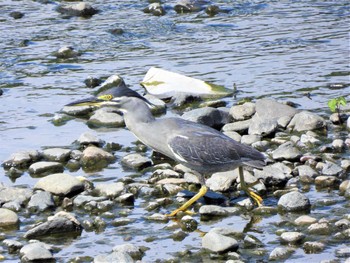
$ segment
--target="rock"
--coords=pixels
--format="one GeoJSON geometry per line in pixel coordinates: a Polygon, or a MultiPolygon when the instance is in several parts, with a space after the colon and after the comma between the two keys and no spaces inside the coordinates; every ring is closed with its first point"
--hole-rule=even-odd
{"type": "Polygon", "coordinates": [[[251,102],[246,102],[245,104],[233,106],[231,107],[229,112],[233,119],[233,120],[238,121],[240,121],[248,119],[252,117],[255,113],[255,104],[251,102]]]}
{"type": "Polygon", "coordinates": [[[336,152],[342,152],[342,151],[345,147],[345,142],[343,140],[339,139],[336,139],[332,142],[332,146],[336,152]]]}
{"type": "Polygon", "coordinates": [[[48,192],[41,191],[37,192],[32,195],[27,207],[30,211],[43,211],[50,208],[55,206],[52,195],[48,192]]]}
{"type": "Polygon", "coordinates": [[[120,182],[116,182],[118,183],[104,183],[96,185],[95,189],[93,190],[95,191],[100,195],[110,198],[114,198],[118,196],[124,191],[125,187],[124,183],[120,182]]]}
{"type": "Polygon", "coordinates": [[[307,131],[306,134],[302,134],[300,138],[300,142],[304,145],[309,145],[310,147],[314,147],[316,145],[321,144],[321,141],[315,137],[317,136],[314,132],[310,131],[307,131]]]}
{"type": "Polygon", "coordinates": [[[66,5],[59,5],[56,9],[56,11],[64,15],[71,16],[90,17],[98,13],[98,10],[92,7],[90,4],[82,2],[80,2],[76,4],[66,5]]]}
{"type": "Polygon", "coordinates": [[[305,253],[310,254],[318,253],[323,251],[325,247],[325,244],[320,242],[314,241],[308,241],[303,244],[303,248],[305,252],[305,253]]]}
{"type": "Polygon", "coordinates": [[[94,76],[88,76],[84,81],[84,85],[85,83],[86,87],[90,88],[94,88],[98,86],[102,83],[102,80],[100,78],[92,77],[94,76]]]}
{"type": "Polygon", "coordinates": [[[24,15],[24,13],[17,11],[13,11],[9,14],[12,18],[17,19],[19,19],[23,17],[24,15]]]}
{"type": "Polygon", "coordinates": [[[207,3],[209,3],[205,1],[187,0],[180,0],[175,4],[174,9],[177,13],[184,13],[197,12],[203,10],[204,10],[205,6],[202,4],[207,3]]]}
{"type": "Polygon", "coordinates": [[[233,214],[238,213],[236,212],[240,210],[238,208],[230,207],[223,207],[215,205],[202,205],[199,210],[199,214],[202,216],[226,216],[230,214],[233,214]]]}
{"type": "Polygon", "coordinates": [[[115,109],[113,108],[104,107],[95,111],[94,113],[89,119],[87,123],[89,126],[96,127],[116,127],[114,128],[120,127],[124,127],[125,125],[123,117],[119,114],[115,113],[115,109]]]}
{"type": "Polygon", "coordinates": [[[306,211],[310,210],[311,206],[310,201],[305,195],[299,192],[294,191],[289,193],[285,194],[279,199],[278,203],[278,207],[289,212],[295,212],[306,211]]]}
{"type": "Polygon", "coordinates": [[[52,262],[50,261],[55,259],[50,251],[47,247],[47,245],[41,242],[34,242],[36,243],[31,243],[26,245],[22,247],[20,251],[21,257],[21,262],[52,262]]]}
{"type": "Polygon", "coordinates": [[[339,179],[334,176],[326,176],[320,175],[322,176],[317,176],[315,179],[315,183],[316,187],[321,188],[333,187],[337,185],[339,183],[339,179]]]}
{"type": "Polygon", "coordinates": [[[62,162],[67,162],[70,157],[71,150],[67,149],[57,148],[49,148],[51,149],[47,149],[42,152],[43,158],[47,160],[47,161],[62,162]]]}
{"type": "Polygon", "coordinates": [[[116,198],[116,201],[123,204],[132,204],[130,205],[134,204],[135,198],[134,194],[130,193],[126,193],[121,195],[116,198]]]}
{"type": "Polygon", "coordinates": [[[104,141],[100,139],[96,136],[88,132],[84,132],[86,133],[81,134],[77,141],[81,146],[87,146],[91,144],[96,146],[98,147],[103,145],[104,143],[104,141]]]}
{"type": "Polygon", "coordinates": [[[82,230],[82,227],[80,223],[72,214],[62,211],[57,213],[53,216],[48,218],[46,222],[38,224],[24,234],[24,238],[30,239],[35,238],[42,236],[49,236],[55,234],[71,233],[80,234],[82,230]]]}
{"type": "Polygon", "coordinates": [[[83,152],[83,156],[81,157],[80,162],[84,169],[85,168],[92,168],[96,170],[101,169],[105,167],[110,163],[114,162],[116,158],[114,155],[94,146],[88,146],[83,152]]]}
{"type": "Polygon", "coordinates": [[[185,231],[189,231],[191,232],[196,230],[198,226],[198,223],[192,216],[186,215],[181,218],[180,223],[181,229],[185,231]]]}
{"type": "Polygon", "coordinates": [[[55,53],[55,55],[57,58],[66,59],[73,58],[81,55],[79,51],[74,50],[74,48],[70,46],[65,46],[61,48],[55,53]]]}
{"type": "Polygon", "coordinates": [[[124,252],[113,252],[109,254],[101,254],[95,257],[93,262],[96,263],[103,263],[111,262],[130,263],[134,263],[135,261],[133,260],[131,256],[124,252]]]}
{"type": "Polygon", "coordinates": [[[113,252],[125,253],[129,255],[132,259],[137,260],[141,260],[143,255],[143,254],[142,250],[138,247],[132,244],[128,243],[126,244],[118,245],[112,248],[113,252]]]}
{"type": "Polygon", "coordinates": [[[166,14],[164,13],[166,13],[164,8],[162,7],[160,3],[157,2],[149,4],[146,8],[143,9],[144,14],[145,13],[150,13],[155,16],[162,16],[166,14]]]}
{"type": "Polygon", "coordinates": [[[234,122],[233,123],[229,123],[225,124],[222,128],[222,132],[237,132],[241,134],[246,133],[250,125],[252,120],[250,119],[247,120],[234,122]]]}
{"type": "Polygon", "coordinates": [[[328,223],[324,222],[325,223],[315,223],[310,225],[307,229],[309,234],[318,235],[328,235],[332,232],[331,231],[330,227],[328,223]]]}
{"type": "Polygon", "coordinates": [[[322,169],[322,173],[323,175],[332,176],[339,176],[342,172],[343,174],[343,169],[338,165],[334,163],[330,162],[327,161],[325,165],[322,169]]]}
{"type": "Polygon", "coordinates": [[[291,121],[288,126],[288,129],[293,130],[299,132],[303,131],[316,130],[322,129],[326,127],[326,123],[324,119],[321,117],[315,114],[308,111],[302,111],[302,112],[295,114],[295,115],[291,121]]]}
{"type": "Polygon", "coordinates": [[[345,196],[346,198],[350,198],[350,180],[346,180],[344,181],[340,184],[339,189],[340,194],[345,196]]]}
{"type": "Polygon", "coordinates": [[[350,160],[344,159],[346,160],[342,160],[341,163],[341,167],[344,171],[348,172],[346,171],[350,171],[350,160]]]}
{"type": "Polygon", "coordinates": [[[261,136],[257,135],[243,135],[241,138],[241,143],[243,144],[252,145],[252,144],[260,141],[261,140],[261,136]]]}
{"type": "Polygon", "coordinates": [[[284,186],[287,182],[292,176],[291,174],[287,172],[282,170],[281,167],[271,165],[263,167],[263,170],[255,170],[254,172],[256,179],[261,179],[263,180],[265,185],[268,186],[284,186]]]}
{"type": "Polygon", "coordinates": [[[9,159],[5,160],[2,164],[2,165],[5,169],[9,169],[12,167],[19,168],[23,168],[25,169],[29,167],[33,162],[38,161],[40,157],[41,157],[39,152],[34,150],[32,151],[24,151],[12,154],[9,159]]]}
{"type": "Polygon", "coordinates": [[[350,229],[350,222],[349,220],[344,218],[345,219],[338,220],[337,223],[336,221],[334,225],[339,229],[350,229]]]}
{"type": "Polygon", "coordinates": [[[88,204],[86,203],[95,202],[99,202],[107,200],[107,198],[103,196],[97,197],[92,196],[88,195],[84,195],[80,194],[74,198],[73,203],[74,205],[79,207],[88,204]]]}
{"type": "Polygon", "coordinates": [[[263,244],[260,240],[255,237],[250,235],[246,235],[244,238],[243,243],[244,241],[244,248],[253,248],[262,247],[263,245],[263,244]]]}
{"type": "Polygon", "coordinates": [[[8,249],[9,253],[13,254],[18,252],[18,250],[20,250],[23,246],[24,245],[20,242],[15,240],[8,239],[3,240],[2,242],[8,249]]]}
{"type": "Polygon", "coordinates": [[[350,257],[350,248],[348,247],[344,247],[337,249],[335,253],[337,257],[346,258],[350,257]]]}
{"type": "Polygon", "coordinates": [[[32,195],[32,190],[23,188],[13,187],[8,187],[2,186],[0,183],[0,205],[1,203],[3,207],[6,203],[14,202],[18,203],[21,206],[29,200],[32,195]]]}
{"type": "Polygon", "coordinates": [[[301,165],[297,167],[296,168],[297,172],[299,176],[301,182],[305,183],[309,183],[314,181],[314,179],[318,176],[318,172],[314,170],[314,169],[307,165],[301,165]]]}
{"type": "Polygon", "coordinates": [[[216,253],[224,253],[230,251],[237,251],[238,247],[238,242],[233,238],[225,236],[215,232],[209,231],[202,239],[202,247],[216,253]]]}
{"type": "Polygon", "coordinates": [[[283,118],[283,121],[280,121],[281,123],[286,122],[286,118],[290,119],[299,111],[287,105],[281,104],[274,100],[268,99],[262,99],[257,101],[255,105],[256,107],[256,112],[252,118],[251,124],[248,132],[249,134],[253,134],[265,136],[272,134],[275,132],[278,126],[279,119],[283,118]]]}
{"type": "Polygon", "coordinates": [[[84,190],[84,186],[83,182],[82,182],[75,177],[67,174],[62,173],[58,173],[56,174],[52,174],[43,178],[42,178],[38,181],[34,187],[34,189],[38,189],[46,191],[59,196],[70,196],[78,193],[84,190]]]}
{"type": "Polygon", "coordinates": [[[230,171],[226,172],[219,172],[212,174],[212,176],[206,180],[206,185],[213,191],[217,191],[222,192],[226,191],[232,186],[233,182],[237,179],[238,175],[239,174],[235,171],[230,171]]]}
{"type": "Polygon", "coordinates": [[[291,244],[295,244],[301,242],[305,237],[306,236],[302,233],[298,232],[285,232],[281,234],[281,238],[283,242],[291,244]]]}
{"type": "Polygon", "coordinates": [[[290,142],[286,142],[278,147],[275,151],[272,152],[272,158],[275,160],[281,161],[282,160],[295,161],[299,160],[302,155],[300,151],[290,142]]]}
{"type": "Polygon", "coordinates": [[[305,225],[309,225],[317,222],[317,219],[307,215],[303,215],[299,217],[294,221],[295,224],[300,226],[305,225]]]}
{"type": "Polygon", "coordinates": [[[94,106],[64,106],[62,110],[61,111],[66,114],[69,115],[78,117],[83,116],[85,116],[91,113],[96,107],[94,106]]]}
{"type": "Polygon", "coordinates": [[[14,226],[18,225],[19,221],[19,219],[16,213],[8,209],[4,208],[0,208],[0,227],[5,227],[14,226]]]}
{"type": "Polygon", "coordinates": [[[227,131],[222,133],[226,134],[225,135],[238,142],[242,141],[241,140],[241,136],[242,137],[238,132],[232,131],[227,131]]]}
{"type": "Polygon", "coordinates": [[[47,175],[53,173],[62,173],[64,170],[64,168],[62,164],[58,162],[41,161],[39,162],[34,163],[29,167],[28,172],[33,175],[42,175],[40,176],[47,175]]]}
{"type": "Polygon", "coordinates": [[[206,125],[212,127],[216,128],[220,128],[224,125],[229,121],[229,115],[226,113],[218,109],[210,107],[203,107],[205,108],[200,108],[196,109],[186,112],[182,115],[182,118],[188,120],[206,125]]]}
{"type": "Polygon", "coordinates": [[[269,260],[274,261],[280,261],[289,257],[293,252],[294,251],[290,248],[284,247],[277,247],[270,253],[269,258],[269,260]]]}
{"type": "Polygon", "coordinates": [[[141,170],[148,167],[152,165],[152,161],[148,158],[137,153],[133,153],[127,155],[122,158],[121,163],[126,166],[133,169],[140,170],[141,170]]]}

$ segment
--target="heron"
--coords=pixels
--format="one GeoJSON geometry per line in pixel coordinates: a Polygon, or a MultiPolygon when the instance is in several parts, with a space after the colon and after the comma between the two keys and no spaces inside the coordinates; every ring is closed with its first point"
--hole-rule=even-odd
{"type": "Polygon", "coordinates": [[[189,207],[199,199],[205,195],[208,190],[203,175],[208,174],[210,175],[216,172],[230,171],[238,168],[241,188],[249,196],[260,206],[263,200],[259,195],[252,190],[251,186],[245,182],[243,174],[243,167],[262,168],[265,164],[265,157],[262,153],[250,146],[238,142],[219,131],[206,125],[201,124],[177,117],[173,117],[155,118],[152,114],[150,108],[152,104],[145,99],[137,97],[126,97],[128,96],[114,97],[109,94],[104,94],[97,97],[92,97],[74,102],[66,106],[92,105],[97,106],[113,106],[123,113],[125,124],[128,129],[132,132],[139,141],[156,151],[195,171],[200,173],[199,179],[201,186],[199,192],[177,209],[166,216],[172,217],[176,216],[180,211],[186,212],[189,207]]]}

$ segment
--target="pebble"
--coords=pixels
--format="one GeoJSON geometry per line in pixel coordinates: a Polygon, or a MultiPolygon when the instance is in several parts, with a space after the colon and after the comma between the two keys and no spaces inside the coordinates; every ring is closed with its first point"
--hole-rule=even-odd
{"type": "Polygon", "coordinates": [[[343,140],[339,139],[335,139],[332,143],[332,147],[333,147],[335,151],[340,152],[345,148],[345,142],[343,140]]]}
{"type": "Polygon", "coordinates": [[[9,159],[5,160],[2,164],[5,169],[8,169],[12,167],[19,168],[27,168],[34,162],[39,160],[41,156],[39,152],[34,150],[30,151],[23,151],[16,153],[12,154],[9,159]]]}
{"type": "Polygon", "coordinates": [[[13,254],[15,253],[23,247],[23,244],[21,242],[14,240],[8,239],[6,239],[2,241],[3,243],[7,248],[9,252],[9,253],[13,254]]]}
{"type": "Polygon", "coordinates": [[[323,175],[332,176],[339,176],[343,171],[343,169],[338,165],[334,163],[330,162],[327,161],[325,165],[324,165],[322,169],[322,173],[323,175]]]}
{"type": "Polygon", "coordinates": [[[244,248],[252,248],[263,247],[264,245],[259,239],[251,235],[246,235],[244,238],[243,243],[244,241],[244,248]]]}
{"type": "Polygon", "coordinates": [[[86,132],[82,134],[81,134],[77,141],[78,144],[82,146],[87,146],[91,144],[96,146],[98,147],[103,145],[104,143],[104,141],[100,139],[96,136],[90,133],[90,132],[86,132]]]}
{"type": "Polygon", "coordinates": [[[256,135],[252,134],[253,135],[244,135],[241,137],[241,141],[240,141],[242,144],[251,145],[254,143],[259,142],[261,140],[261,136],[260,135],[256,135]]]}
{"type": "Polygon", "coordinates": [[[28,170],[29,173],[33,175],[41,175],[39,176],[47,175],[53,173],[61,173],[64,171],[64,167],[63,166],[60,162],[40,161],[41,162],[38,162],[31,164],[28,170]]]}
{"type": "Polygon", "coordinates": [[[76,51],[73,47],[69,46],[62,46],[56,53],[55,51],[55,55],[57,58],[64,59],[74,58],[75,57],[80,56],[80,52],[76,51]]]}
{"type": "Polygon", "coordinates": [[[274,248],[272,252],[271,252],[269,256],[269,260],[276,260],[276,261],[288,258],[293,252],[293,249],[285,247],[278,247],[274,248]]]}
{"type": "Polygon", "coordinates": [[[339,179],[338,178],[334,176],[330,176],[320,175],[315,178],[315,185],[320,188],[323,188],[335,186],[339,181],[339,179]]]}
{"type": "Polygon", "coordinates": [[[248,120],[233,122],[235,123],[229,123],[225,124],[222,128],[222,132],[236,132],[242,134],[247,132],[249,127],[251,123],[251,119],[248,119],[248,120]]]}
{"type": "Polygon", "coordinates": [[[141,170],[148,167],[152,165],[152,161],[148,158],[138,153],[133,153],[124,156],[121,161],[122,164],[130,168],[138,170],[141,170]]]}
{"type": "Polygon", "coordinates": [[[156,2],[149,4],[145,9],[144,7],[143,12],[153,14],[151,15],[158,16],[162,16],[166,14],[165,10],[161,4],[157,2],[156,2]]]}
{"type": "Polygon", "coordinates": [[[95,111],[93,115],[91,116],[87,122],[88,125],[94,127],[109,127],[113,128],[124,127],[125,125],[123,116],[117,113],[115,113],[115,109],[106,107],[105,107],[95,111]]]}
{"type": "Polygon", "coordinates": [[[133,263],[135,262],[132,258],[131,256],[124,252],[113,252],[109,254],[101,254],[95,257],[93,262],[96,263],[101,263],[114,262],[133,263]]]}
{"type": "Polygon", "coordinates": [[[305,195],[299,192],[295,191],[292,192],[288,193],[287,193],[282,196],[279,200],[278,203],[278,207],[289,212],[293,212],[306,211],[310,210],[311,206],[310,201],[305,195]]]}
{"type": "Polygon", "coordinates": [[[281,234],[281,238],[283,242],[291,244],[295,244],[301,242],[305,237],[306,236],[302,233],[298,232],[285,232],[281,234]]]}
{"type": "Polygon", "coordinates": [[[238,247],[238,243],[234,238],[228,237],[212,231],[209,231],[202,239],[202,247],[211,251],[218,253],[222,253],[230,251],[237,251],[238,247]]]}
{"type": "Polygon", "coordinates": [[[98,13],[98,10],[94,8],[89,4],[87,3],[82,2],[75,4],[63,5],[59,5],[56,9],[56,11],[64,15],[73,16],[88,17],[93,16],[93,15],[98,13]]]}
{"type": "Polygon", "coordinates": [[[328,235],[332,232],[331,231],[330,227],[328,223],[324,222],[325,223],[315,223],[310,225],[307,229],[309,234],[320,235],[328,235]]]}
{"type": "Polygon", "coordinates": [[[325,247],[325,244],[321,242],[313,241],[308,241],[303,244],[303,251],[304,249],[305,253],[312,254],[318,253],[323,251],[325,247]]]}
{"type": "Polygon", "coordinates": [[[24,246],[20,249],[21,259],[22,262],[49,262],[54,259],[53,255],[47,247],[47,245],[41,242],[34,242],[36,243],[31,243],[24,246]]]}
{"type": "Polygon", "coordinates": [[[130,243],[128,243],[119,245],[113,247],[113,252],[124,253],[128,254],[132,259],[137,260],[141,260],[143,255],[143,253],[141,249],[137,246],[130,243]]]}
{"type": "Polygon", "coordinates": [[[19,219],[16,213],[8,209],[4,208],[0,208],[0,227],[3,227],[14,226],[18,225],[19,221],[19,219]]]}
{"type": "Polygon", "coordinates": [[[303,215],[299,217],[294,221],[295,224],[300,226],[305,225],[310,225],[317,222],[317,219],[313,217],[307,215],[303,215]]]}
{"type": "Polygon", "coordinates": [[[241,105],[232,106],[229,111],[230,114],[235,121],[239,121],[248,119],[252,117],[255,113],[255,104],[251,102],[247,102],[241,105]]]}
{"type": "Polygon", "coordinates": [[[85,168],[101,169],[105,167],[110,163],[114,162],[117,158],[112,154],[104,150],[91,145],[92,146],[88,146],[83,152],[83,155],[80,160],[81,165],[85,168]]]}
{"type": "Polygon", "coordinates": [[[7,187],[0,184],[0,203],[3,207],[6,203],[14,202],[18,203],[21,206],[25,204],[30,198],[32,195],[32,190],[24,188],[14,187],[7,187]]]}
{"type": "Polygon", "coordinates": [[[42,211],[46,210],[55,206],[51,193],[43,191],[39,191],[39,192],[34,193],[31,197],[29,202],[27,206],[28,209],[33,212],[34,211],[42,211]]]}
{"type": "Polygon", "coordinates": [[[181,117],[184,119],[202,124],[212,127],[216,127],[220,128],[224,125],[229,122],[229,115],[222,111],[216,108],[208,107],[203,107],[205,108],[200,108],[189,111],[184,113],[181,117]]]}
{"type": "Polygon", "coordinates": [[[299,176],[301,182],[305,183],[309,183],[313,182],[315,178],[319,175],[317,171],[314,170],[314,169],[307,165],[299,165],[301,166],[297,166],[296,169],[299,176]]]}
{"type": "Polygon", "coordinates": [[[350,198],[350,180],[346,180],[344,181],[340,184],[339,189],[340,194],[345,196],[346,198],[350,198]]]}
{"type": "Polygon", "coordinates": [[[257,179],[261,179],[263,180],[265,185],[268,186],[284,186],[287,182],[292,176],[291,174],[286,173],[283,171],[278,167],[276,167],[269,165],[270,166],[266,166],[261,170],[255,170],[254,172],[255,176],[257,179]]]}
{"type": "Polygon", "coordinates": [[[294,146],[292,142],[286,142],[278,147],[277,149],[272,152],[272,157],[274,160],[283,161],[281,160],[295,161],[299,160],[302,155],[300,151],[294,146]]]}
{"type": "Polygon", "coordinates": [[[214,205],[202,205],[199,210],[199,214],[202,216],[226,216],[233,212],[236,212],[240,209],[233,209],[231,212],[230,210],[220,206],[214,205]]]}
{"type": "Polygon", "coordinates": [[[34,187],[34,190],[38,189],[46,191],[59,196],[66,196],[78,193],[83,191],[84,190],[84,186],[83,182],[82,182],[75,177],[68,174],[62,173],[55,173],[57,174],[52,174],[42,178],[38,180],[34,187]]]}
{"type": "Polygon", "coordinates": [[[71,150],[67,149],[57,148],[49,148],[51,149],[46,149],[42,152],[43,158],[47,160],[47,161],[62,162],[67,162],[70,157],[71,150]]]}
{"type": "Polygon", "coordinates": [[[304,131],[317,130],[322,129],[326,127],[326,121],[320,116],[314,113],[307,111],[302,111],[298,113],[292,118],[292,119],[287,128],[291,130],[299,132],[304,131]]]}
{"type": "Polygon", "coordinates": [[[125,187],[124,183],[120,182],[116,182],[118,183],[103,183],[96,185],[94,191],[100,196],[104,196],[110,198],[114,198],[118,196],[124,191],[125,187]]]}
{"type": "Polygon", "coordinates": [[[93,106],[64,106],[62,110],[62,112],[68,115],[79,117],[88,115],[89,114],[93,111],[95,107],[93,106]]]}

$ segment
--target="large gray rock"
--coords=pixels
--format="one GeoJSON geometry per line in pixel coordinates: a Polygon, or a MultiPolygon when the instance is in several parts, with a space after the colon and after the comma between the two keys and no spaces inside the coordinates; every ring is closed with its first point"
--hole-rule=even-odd
{"type": "Polygon", "coordinates": [[[196,109],[186,112],[182,115],[182,118],[188,120],[203,124],[212,127],[220,128],[228,122],[229,122],[230,118],[228,113],[215,108],[209,107],[203,107],[205,108],[200,108],[196,109]]]}
{"type": "Polygon", "coordinates": [[[220,172],[214,173],[211,177],[206,180],[206,185],[213,191],[222,191],[220,192],[226,191],[232,186],[233,182],[237,179],[238,175],[237,171],[229,171],[227,172],[220,172]]]}
{"type": "Polygon", "coordinates": [[[28,172],[33,175],[41,175],[39,176],[47,175],[53,173],[62,173],[64,170],[64,168],[62,164],[58,162],[41,161],[39,162],[34,163],[29,167],[28,172]]]}
{"type": "Polygon", "coordinates": [[[261,135],[264,136],[269,135],[275,132],[278,126],[278,122],[285,123],[287,119],[292,118],[298,111],[290,106],[279,103],[274,100],[264,98],[256,102],[256,112],[253,117],[249,129],[248,133],[251,134],[261,135]],[[280,120],[283,119],[283,121],[280,120]]]}
{"type": "Polygon", "coordinates": [[[223,253],[229,251],[236,251],[238,248],[238,243],[234,238],[228,237],[212,231],[209,231],[202,239],[202,247],[211,251],[218,253],[223,253]]]}
{"type": "Polygon", "coordinates": [[[295,191],[284,194],[279,200],[278,203],[278,207],[282,209],[283,210],[290,212],[295,212],[306,211],[310,210],[311,206],[310,201],[305,195],[299,192],[295,191]]]}
{"type": "Polygon", "coordinates": [[[92,126],[97,127],[102,127],[100,126],[107,127],[123,127],[125,126],[123,117],[119,114],[114,112],[116,110],[112,108],[102,108],[97,110],[96,110],[92,116],[90,118],[87,123],[92,126]]]}
{"type": "Polygon", "coordinates": [[[8,209],[4,208],[0,208],[0,227],[13,226],[18,224],[19,223],[19,219],[16,213],[8,209]]]}
{"type": "Polygon", "coordinates": [[[75,177],[67,174],[62,173],[58,173],[56,174],[52,174],[43,178],[42,178],[38,181],[34,187],[34,189],[38,189],[46,191],[59,196],[67,196],[75,194],[83,191],[84,190],[84,186],[83,182],[82,182],[75,177]]]}
{"type": "Polygon", "coordinates": [[[301,112],[296,114],[291,121],[288,126],[288,129],[290,129],[298,132],[312,130],[316,130],[321,129],[326,127],[326,123],[324,119],[322,117],[308,111],[303,111],[301,112]]]}
{"type": "Polygon", "coordinates": [[[295,161],[299,160],[302,155],[300,151],[294,146],[292,142],[286,142],[278,147],[277,149],[272,152],[272,158],[275,160],[282,160],[295,161]]]}
{"type": "Polygon", "coordinates": [[[57,148],[52,148],[48,149],[45,149],[42,153],[43,157],[47,160],[49,161],[62,162],[67,162],[70,157],[71,150],[67,149],[57,148]]]}
{"type": "Polygon", "coordinates": [[[24,262],[52,262],[51,260],[55,259],[54,258],[52,254],[48,248],[47,249],[47,245],[41,242],[34,242],[36,243],[31,243],[26,245],[22,247],[20,251],[21,257],[21,261],[24,262]]]}
{"type": "Polygon", "coordinates": [[[6,169],[10,169],[11,167],[20,168],[27,168],[34,162],[39,160],[41,156],[39,152],[34,150],[32,151],[23,151],[16,153],[12,154],[9,159],[5,160],[2,164],[2,166],[6,169]]]}
{"type": "Polygon", "coordinates": [[[51,193],[43,191],[39,191],[32,195],[32,196],[27,206],[28,209],[32,211],[43,211],[50,208],[55,206],[51,193]]]}
{"type": "Polygon", "coordinates": [[[62,211],[51,217],[45,222],[35,226],[24,234],[24,238],[30,239],[35,238],[42,236],[48,236],[53,234],[74,233],[80,234],[82,230],[82,227],[80,223],[72,214],[62,211]]]}

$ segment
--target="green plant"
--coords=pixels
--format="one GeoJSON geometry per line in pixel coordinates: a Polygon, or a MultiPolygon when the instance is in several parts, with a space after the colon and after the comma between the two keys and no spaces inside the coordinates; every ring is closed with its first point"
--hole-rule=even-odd
{"type": "Polygon", "coordinates": [[[346,104],[347,103],[345,98],[341,96],[341,97],[334,98],[329,100],[328,102],[328,106],[332,112],[337,112],[340,124],[341,123],[342,123],[340,108],[341,105],[345,106],[346,104]]]}

